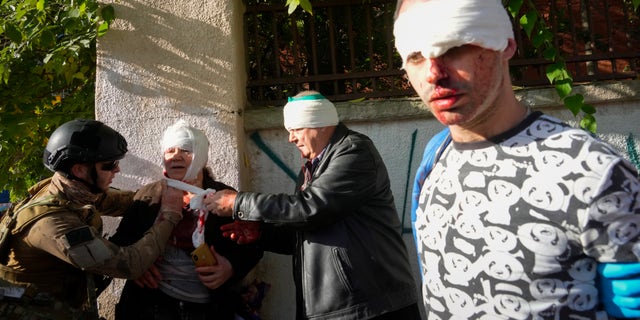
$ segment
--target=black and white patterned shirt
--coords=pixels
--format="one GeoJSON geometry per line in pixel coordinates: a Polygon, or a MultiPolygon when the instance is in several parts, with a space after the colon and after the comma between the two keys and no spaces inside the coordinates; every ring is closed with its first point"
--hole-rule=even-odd
{"type": "Polygon", "coordinates": [[[600,306],[595,282],[597,262],[638,261],[640,245],[635,246],[640,232],[640,184],[634,167],[612,148],[583,130],[573,128],[550,116],[533,113],[519,126],[490,141],[449,145],[422,187],[414,226],[422,272],[423,296],[428,319],[607,319],[600,306]]]}

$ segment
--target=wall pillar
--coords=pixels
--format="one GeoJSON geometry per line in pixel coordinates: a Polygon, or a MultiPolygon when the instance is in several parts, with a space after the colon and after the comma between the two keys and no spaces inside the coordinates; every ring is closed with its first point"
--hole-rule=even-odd
{"type": "Polygon", "coordinates": [[[106,35],[98,39],[98,64],[96,84],[96,118],[107,123],[127,137],[130,151],[121,165],[122,171],[114,182],[115,186],[129,189],[136,188],[161,176],[161,156],[159,145],[163,130],[180,118],[205,131],[212,145],[209,154],[209,163],[218,179],[235,187],[242,185],[240,155],[244,142],[242,114],[246,99],[244,91],[246,80],[243,46],[242,15],[244,9],[241,1],[233,0],[201,1],[180,0],[170,1],[133,1],[108,1],[115,9],[116,20],[106,35]]]}
{"type": "MultiPolygon", "coordinates": [[[[164,1],[154,0],[139,0],[117,1],[106,0],[101,2],[114,6],[116,19],[105,36],[98,39],[97,50],[98,56],[96,82],[96,119],[104,122],[121,132],[128,142],[130,151],[121,163],[121,171],[113,183],[115,187],[134,190],[147,183],[162,178],[160,139],[165,128],[179,119],[184,119],[206,133],[211,143],[208,162],[218,180],[241,189],[243,171],[241,158],[244,148],[243,109],[246,104],[245,90],[246,76],[244,59],[242,22],[244,9],[242,1],[234,0],[199,1],[185,0],[164,1]]],[[[107,319],[113,319],[113,307],[119,296],[122,280],[117,280],[99,297],[100,313],[107,319]]],[[[115,221],[107,222],[105,227],[113,229],[115,221]]]]}

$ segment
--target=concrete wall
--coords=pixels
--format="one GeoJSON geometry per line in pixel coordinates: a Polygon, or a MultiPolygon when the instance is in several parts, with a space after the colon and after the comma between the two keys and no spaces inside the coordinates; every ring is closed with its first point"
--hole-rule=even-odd
{"type": "MultiPolygon", "coordinates": [[[[140,1],[125,1],[104,1],[114,6],[117,18],[111,30],[98,41],[98,67],[96,89],[96,117],[117,129],[128,139],[130,152],[121,163],[122,170],[113,185],[125,189],[134,189],[161,177],[160,139],[163,129],[181,117],[204,130],[212,144],[209,154],[209,163],[219,180],[242,190],[264,192],[291,192],[295,184],[286,172],[297,173],[302,162],[296,148],[287,142],[287,133],[282,126],[281,107],[246,111],[244,58],[242,28],[242,0],[193,1],[140,1]]],[[[431,136],[442,128],[417,99],[391,99],[338,104],[340,118],[351,128],[366,134],[375,142],[389,170],[398,211],[409,230],[409,198],[411,181],[420,160],[423,147],[431,136]]],[[[577,87],[589,102],[597,106],[598,129],[602,136],[624,150],[625,136],[631,133],[638,138],[640,80],[577,87]]],[[[264,320],[293,319],[295,306],[290,257],[268,253],[247,280],[257,278],[271,284],[261,314],[264,320]]],[[[538,90],[518,90],[522,102],[572,122],[574,117],[559,104],[552,89],[538,90]]],[[[107,319],[112,319],[113,304],[117,301],[121,280],[100,296],[100,312],[107,319]]],[[[404,235],[413,264],[416,260],[411,234],[407,231],[404,235]]],[[[118,221],[107,221],[106,228],[113,229],[118,221]]]]}
{"type": "MultiPolygon", "coordinates": [[[[209,154],[209,163],[214,167],[217,179],[238,188],[242,183],[244,170],[240,158],[244,143],[241,115],[245,104],[246,73],[244,68],[243,35],[243,2],[238,0],[132,0],[122,1],[102,0],[115,8],[116,19],[109,32],[97,41],[98,63],[96,85],[96,118],[105,122],[123,134],[129,142],[129,152],[121,164],[121,172],[112,185],[125,189],[135,189],[162,176],[160,141],[163,129],[181,118],[204,130],[212,144],[209,154]]],[[[108,289],[100,300],[101,313],[108,319],[112,319],[112,308],[119,294],[119,285],[108,289]]],[[[107,227],[113,228],[111,221],[107,221],[107,227]]]]}
{"type": "Polygon", "coordinates": [[[242,145],[242,114],[245,102],[244,87],[246,80],[242,42],[242,1],[232,0],[202,1],[188,1],[184,0],[164,1],[159,0],[139,1],[107,1],[114,6],[117,19],[109,32],[98,40],[98,64],[96,90],[96,118],[104,121],[118,130],[128,139],[131,150],[123,162],[121,174],[116,183],[122,187],[133,188],[161,177],[159,141],[163,130],[181,117],[205,131],[213,145],[209,154],[210,163],[218,164],[216,173],[221,180],[236,186],[242,183],[238,147],[242,145]]]}

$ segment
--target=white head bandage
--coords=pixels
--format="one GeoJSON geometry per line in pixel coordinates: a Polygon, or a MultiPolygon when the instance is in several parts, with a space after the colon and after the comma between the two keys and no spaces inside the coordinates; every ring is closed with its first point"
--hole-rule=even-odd
{"type": "Polygon", "coordinates": [[[182,181],[187,181],[194,180],[200,171],[205,167],[208,160],[208,154],[209,142],[204,133],[201,131],[188,125],[186,121],[181,119],[169,127],[165,130],[161,144],[161,148],[163,153],[170,148],[175,147],[188,151],[192,153],[192,162],[185,175],[182,181]]]}
{"type": "Polygon", "coordinates": [[[443,54],[449,49],[463,45],[470,44],[497,51],[502,51],[507,47],[508,39],[514,38],[512,26],[508,14],[499,0],[430,0],[414,4],[411,10],[400,13],[394,25],[394,32],[396,48],[405,64],[409,55],[419,51],[425,58],[434,58],[443,54]]]}
{"type": "Polygon", "coordinates": [[[288,102],[284,107],[283,113],[284,119],[284,125],[287,130],[306,128],[316,128],[337,125],[339,121],[337,111],[333,103],[320,94],[309,95],[296,97],[289,97],[288,102]]]}

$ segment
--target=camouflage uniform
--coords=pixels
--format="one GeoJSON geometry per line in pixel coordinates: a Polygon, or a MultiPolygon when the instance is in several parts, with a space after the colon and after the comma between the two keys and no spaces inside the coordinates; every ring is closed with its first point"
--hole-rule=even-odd
{"type": "Polygon", "coordinates": [[[180,214],[168,211],[160,213],[161,217],[137,243],[121,248],[102,237],[102,215],[119,216],[132,204],[134,193],[112,189],[105,193],[93,194],[87,191],[85,196],[93,197],[93,201],[80,203],[68,196],[63,187],[66,178],[57,173],[52,178],[44,180],[29,189],[31,200],[26,204],[47,199],[45,205],[37,205],[18,212],[20,208],[16,208],[17,222],[8,239],[8,255],[0,257],[0,278],[15,288],[25,288],[25,292],[20,299],[0,297],[0,319],[88,319],[97,317],[94,286],[92,282],[94,274],[131,279],[139,278],[153,263],[164,249],[173,228],[181,218],[180,214]]]}

